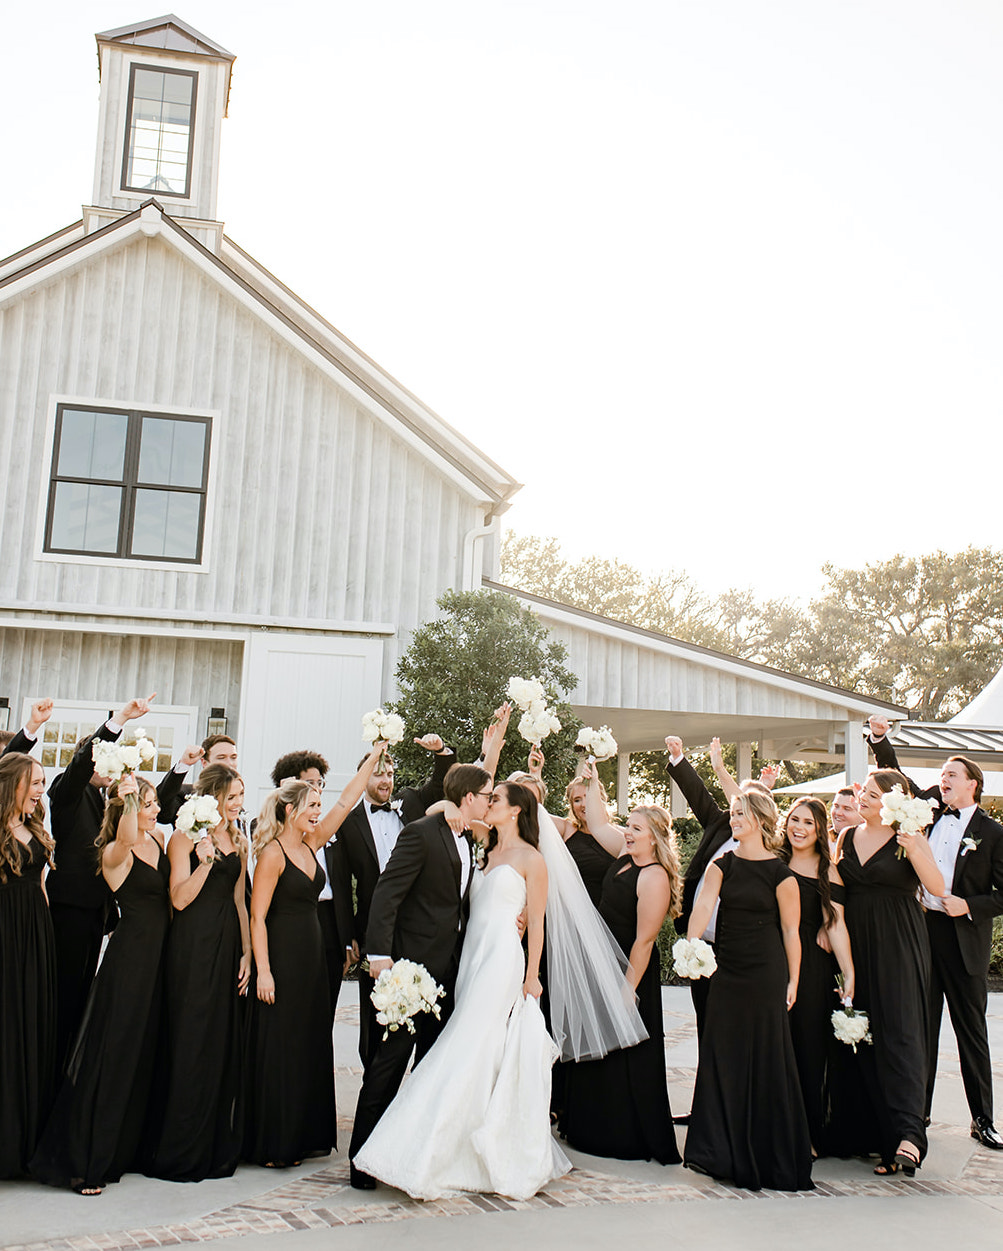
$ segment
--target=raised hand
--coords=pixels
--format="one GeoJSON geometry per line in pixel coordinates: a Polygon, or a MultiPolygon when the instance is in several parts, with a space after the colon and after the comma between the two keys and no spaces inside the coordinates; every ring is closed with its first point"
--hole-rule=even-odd
{"type": "Polygon", "coordinates": [[[710,740],[709,751],[712,767],[716,770],[724,767],[722,747],[720,738],[716,736],[710,740]]]}
{"type": "Polygon", "coordinates": [[[527,771],[534,776],[538,778],[542,777],[542,773],[545,762],[545,756],[538,744],[531,747],[527,760],[527,771]]]}
{"type": "Polygon", "coordinates": [[[144,699],[138,698],[131,700],[117,715],[115,720],[121,723],[140,718],[148,713],[152,702],[157,697],[155,692],[144,699]]]}
{"type": "Polygon", "coordinates": [[[427,734],[420,738],[414,738],[413,742],[417,745],[432,753],[439,753],[443,751],[444,745],[442,738],[436,734],[427,734]]]}
{"type": "Polygon", "coordinates": [[[178,761],[190,768],[204,758],[204,752],[200,745],[188,745],[178,761]]]}
{"type": "Polygon", "coordinates": [[[492,721],[485,729],[482,735],[482,756],[486,757],[491,747],[501,734],[501,744],[498,749],[498,753],[504,745],[504,735],[506,731],[513,706],[507,702],[494,710],[492,721]]]}
{"type": "Polygon", "coordinates": [[[879,739],[887,735],[890,729],[890,723],[889,719],[879,714],[874,714],[868,718],[868,724],[870,736],[875,739],[879,739]]]}
{"type": "Polygon", "coordinates": [[[25,728],[29,737],[35,738],[40,728],[51,716],[55,702],[50,698],[44,698],[32,704],[31,713],[25,728]]]}
{"type": "Polygon", "coordinates": [[[760,773],[759,781],[772,790],[775,785],[779,775],[780,770],[778,765],[765,765],[760,773]]]}
{"type": "Polygon", "coordinates": [[[129,795],[138,793],[138,784],[135,775],[130,772],[126,772],[118,783],[117,792],[119,798],[124,798],[129,795]]]}
{"type": "Polygon", "coordinates": [[[670,757],[675,758],[683,755],[683,742],[680,737],[670,735],[665,738],[665,744],[670,757]]]}

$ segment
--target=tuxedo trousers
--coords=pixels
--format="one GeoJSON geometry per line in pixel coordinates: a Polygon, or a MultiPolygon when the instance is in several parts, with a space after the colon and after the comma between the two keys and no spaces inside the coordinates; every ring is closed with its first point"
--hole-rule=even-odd
{"type": "Polygon", "coordinates": [[[88,908],[54,902],[50,906],[56,961],[56,1052],[58,1071],[61,1075],[78,1031],[98,964],[105,928],[107,909],[103,903],[99,908],[88,908]]]}
{"type": "Polygon", "coordinates": [[[987,980],[985,976],[968,974],[960,949],[956,925],[970,923],[963,919],[959,921],[939,911],[927,911],[926,918],[931,954],[931,972],[929,988],[929,1060],[925,1114],[930,1115],[937,1068],[939,1035],[945,999],[958,1044],[961,1074],[971,1116],[993,1118],[992,1070],[987,1027],[987,980]]]}

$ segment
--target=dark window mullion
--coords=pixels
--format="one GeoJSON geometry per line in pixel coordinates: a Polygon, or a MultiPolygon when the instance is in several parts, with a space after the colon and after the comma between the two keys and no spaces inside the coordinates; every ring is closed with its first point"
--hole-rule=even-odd
{"type": "Polygon", "coordinates": [[[123,557],[131,557],[132,551],[135,508],[136,483],[138,475],[139,454],[142,430],[142,414],[130,411],[124,463],[124,491],[119,548],[119,555],[123,557]]]}

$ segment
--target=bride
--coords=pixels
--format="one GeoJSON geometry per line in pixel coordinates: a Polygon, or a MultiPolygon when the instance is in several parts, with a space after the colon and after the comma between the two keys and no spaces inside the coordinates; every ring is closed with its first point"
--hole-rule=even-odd
{"type": "Polygon", "coordinates": [[[486,862],[471,884],[471,908],[455,990],[455,1008],[440,1037],[409,1078],[354,1159],[357,1168],[420,1199],[432,1199],[463,1191],[494,1193],[526,1199],[572,1167],[551,1136],[549,1116],[550,1069],[558,1050],[547,1033],[538,1002],[542,989],[539,977],[548,876],[540,846],[536,798],[521,784],[502,782],[494,787],[486,820],[491,829],[486,862]],[[524,957],[518,931],[518,917],[527,911],[528,961],[524,957]]]}
{"type": "Polygon", "coordinates": [[[494,787],[486,820],[491,829],[484,869],[474,873],[469,922],[461,954],[453,1012],[440,1037],[408,1079],[353,1161],[357,1168],[418,1198],[432,1199],[468,1190],[526,1199],[572,1167],[552,1137],[549,1116],[551,1067],[560,1049],[547,1033],[538,1001],[541,991],[539,971],[546,908],[552,1027],[566,1058],[594,1058],[648,1037],[625,982],[626,959],[592,905],[554,823],[527,786],[502,781],[494,787]],[[524,956],[516,922],[525,908],[527,915],[528,961],[524,956]]]}

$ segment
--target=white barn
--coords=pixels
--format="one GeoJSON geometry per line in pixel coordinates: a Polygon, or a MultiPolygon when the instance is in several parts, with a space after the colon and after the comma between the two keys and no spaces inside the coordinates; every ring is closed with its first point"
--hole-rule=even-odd
{"type": "MultiPolygon", "coordinates": [[[[145,728],[160,746],[159,768],[213,725],[237,737],[251,809],[265,788],[271,763],[283,751],[308,744],[329,756],[334,784],[346,778],[360,752],[359,717],[393,694],[396,659],[446,588],[475,589],[498,578],[500,518],[520,485],[227,237],[217,216],[217,173],[234,55],[171,15],[99,34],[100,106],[93,192],[80,220],[0,262],[0,436],[9,473],[0,487],[4,559],[0,568],[0,705],[14,725],[42,693],[58,701],[42,750],[46,766],[64,764],[77,737],[123,700],[156,689],[161,697],[145,728]]],[[[855,777],[867,768],[859,728],[872,710],[902,716],[900,709],[514,592],[567,644],[580,685],[571,700],[585,720],[610,724],[623,745],[622,772],[630,751],[650,749],[673,731],[697,745],[716,733],[741,744],[770,740],[786,754],[845,761],[855,777]]]]}

